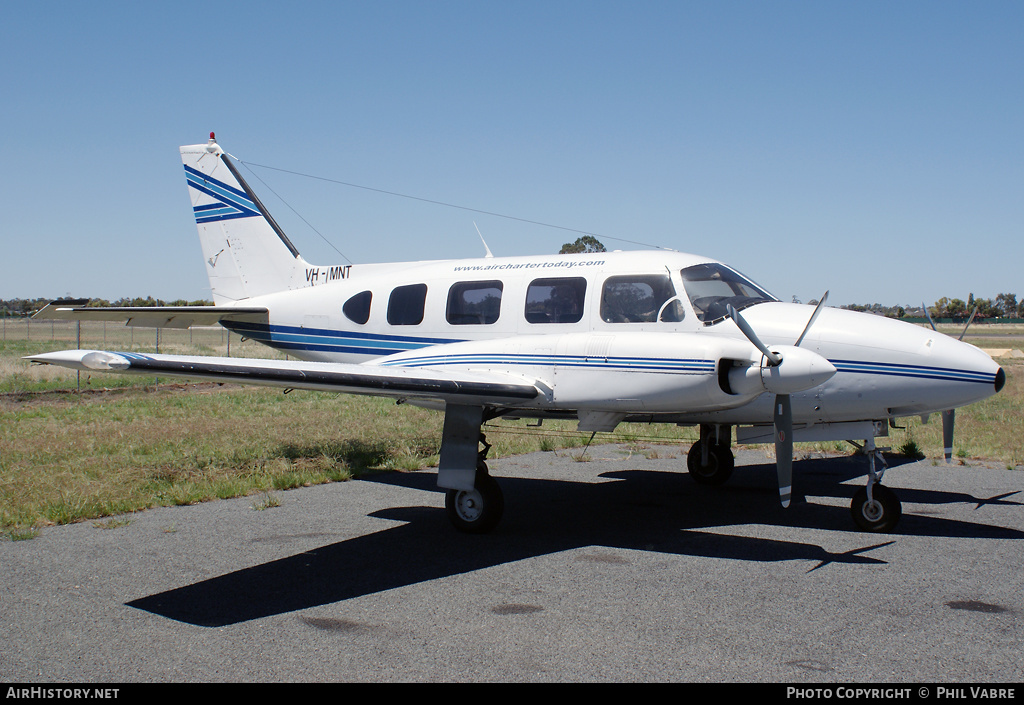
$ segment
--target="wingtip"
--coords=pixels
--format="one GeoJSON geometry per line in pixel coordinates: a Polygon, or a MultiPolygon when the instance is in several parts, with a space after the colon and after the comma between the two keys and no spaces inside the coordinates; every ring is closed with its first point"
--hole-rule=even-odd
{"type": "Polygon", "coordinates": [[[56,365],[72,369],[105,371],[124,370],[130,368],[130,361],[121,355],[102,351],[86,350],[66,350],[27,356],[22,359],[38,364],[56,365]]]}

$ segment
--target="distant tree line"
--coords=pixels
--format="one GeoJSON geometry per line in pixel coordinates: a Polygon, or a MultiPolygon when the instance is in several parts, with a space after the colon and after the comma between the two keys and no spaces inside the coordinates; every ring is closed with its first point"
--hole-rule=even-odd
{"type": "Polygon", "coordinates": [[[977,318],[1019,318],[1024,317],[1024,302],[1018,303],[1016,294],[999,293],[994,299],[976,299],[972,292],[966,302],[957,298],[950,299],[945,297],[941,298],[929,309],[933,317],[958,318],[969,317],[977,307],[977,318]]]}
{"type": "MultiPolygon", "coordinates": [[[[958,298],[943,297],[927,308],[928,314],[934,319],[967,320],[976,309],[975,321],[1004,318],[1024,318],[1024,302],[1019,302],[1015,293],[1000,293],[994,299],[976,298],[972,292],[965,301],[958,298]]],[[[849,310],[864,311],[895,318],[924,316],[926,311],[920,306],[885,306],[876,303],[865,305],[848,305],[841,307],[849,310]]]]}
{"type": "MultiPolygon", "coordinates": [[[[871,304],[853,304],[841,306],[840,308],[850,310],[862,312],[868,312],[892,318],[903,318],[907,316],[924,315],[922,307],[907,307],[902,305],[892,306],[887,306],[877,303],[871,304]]],[[[816,304],[816,301],[812,301],[811,304],[816,304]]]]}
{"type": "MultiPolygon", "coordinates": [[[[163,306],[196,306],[213,305],[213,301],[203,300],[190,301],[183,299],[167,301],[149,296],[144,298],[139,297],[133,298],[123,297],[112,302],[105,299],[89,299],[87,305],[91,307],[140,307],[163,306]]],[[[20,299],[0,300],[0,316],[15,317],[30,316],[55,299],[49,298],[37,298],[33,299],[20,299]]]]}

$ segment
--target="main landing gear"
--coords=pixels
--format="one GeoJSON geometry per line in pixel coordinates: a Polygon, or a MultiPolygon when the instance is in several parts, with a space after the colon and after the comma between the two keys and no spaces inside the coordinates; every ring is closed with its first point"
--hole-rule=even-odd
{"type": "Polygon", "coordinates": [[[694,481],[700,484],[715,486],[724,484],[730,477],[735,467],[735,459],[730,447],[731,428],[725,427],[724,436],[720,434],[718,426],[700,425],[700,440],[693,444],[687,455],[687,469],[694,481]]]}
{"type": "Polygon", "coordinates": [[[486,462],[486,456],[491,446],[487,442],[484,434],[480,433],[479,442],[483,447],[478,451],[476,472],[473,489],[448,489],[446,493],[446,509],[450,520],[457,529],[466,533],[486,533],[493,529],[500,520],[504,509],[504,500],[500,485],[489,474],[486,462]]]}
{"type": "Polygon", "coordinates": [[[489,475],[486,459],[490,446],[481,430],[483,420],[496,417],[501,411],[477,406],[446,404],[438,472],[438,486],[446,492],[445,503],[448,516],[455,528],[466,533],[480,534],[489,532],[499,523],[504,510],[503,494],[497,482],[489,475]]]}

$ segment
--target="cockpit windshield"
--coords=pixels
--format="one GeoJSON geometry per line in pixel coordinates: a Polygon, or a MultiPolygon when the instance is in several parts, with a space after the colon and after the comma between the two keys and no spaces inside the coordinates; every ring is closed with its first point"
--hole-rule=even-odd
{"type": "Polygon", "coordinates": [[[685,289],[697,317],[707,326],[724,319],[727,314],[727,305],[732,305],[737,311],[760,303],[779,300],[737,272],[719,263],[707,263],[689,267],[681,271],[685,289]]]}

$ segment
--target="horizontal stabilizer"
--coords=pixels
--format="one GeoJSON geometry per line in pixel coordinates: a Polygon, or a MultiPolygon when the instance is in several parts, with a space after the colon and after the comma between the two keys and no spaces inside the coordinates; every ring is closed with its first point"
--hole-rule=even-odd
{"type": "Polygon", "coordinates": [[[247,307],[216,306],[88,307],[83,299],[70,302],[55,301],[42,308],[34,315],[32,319],[55,320],[102,321],[121,322],[128,326],[159,328],[175,328],[184,329],[194,326],[210,326],[226,320],[253,323],[268,323],[268,312],[267,308],[247,307]]]}
{"type": "Polygon", "coordinates": [[[277,387],[405,398],[440,400],[447,402],[516,405],[534,399],[541,394],[537,387],[518,378],[500,374],[478,373],[459,373],[421,368],[414,369],[349,363],[326,363],[204,356],[189,356],[85,350],[66,350],[29,356],[24,359],[41,364],[49,364],[85,371],[120,372],[277,387]]]}

